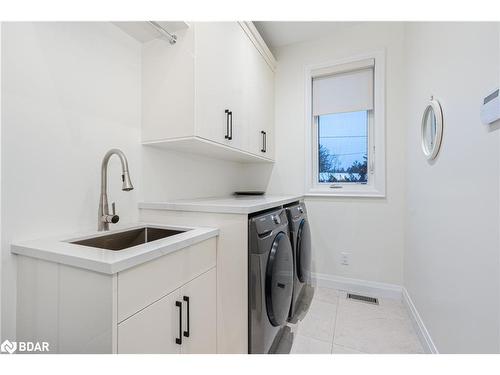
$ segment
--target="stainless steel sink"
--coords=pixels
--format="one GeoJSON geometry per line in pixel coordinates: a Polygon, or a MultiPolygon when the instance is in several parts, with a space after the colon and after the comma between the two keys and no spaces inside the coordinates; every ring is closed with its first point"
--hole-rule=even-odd
{"type": "Polygon", "coordinates": [[[149,227],[143,227],[121,232],[70,242],[70,243],[80,245],[116,251],[125,249],[172,236],[185,232],[186,231],[149,227]]]}

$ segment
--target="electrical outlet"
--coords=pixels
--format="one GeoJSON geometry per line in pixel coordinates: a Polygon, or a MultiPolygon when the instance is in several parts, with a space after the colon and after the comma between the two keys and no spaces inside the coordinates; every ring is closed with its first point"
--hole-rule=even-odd
{"type": "Polygon", "coordinates": [[[341,254],[340,261],[341,265],[348,266],[350,262],[350,253],[345,252],[341,252],[341,254]]]}

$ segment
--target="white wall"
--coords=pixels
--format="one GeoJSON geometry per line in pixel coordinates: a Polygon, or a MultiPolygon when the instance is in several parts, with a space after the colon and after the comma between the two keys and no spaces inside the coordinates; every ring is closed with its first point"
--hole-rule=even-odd
{"type": "Polygon", "coordinates": [[[342,276],[374,281],[401,284],[404,240],[404,148],[405,130],[402,107],[405,94],[403,87],[403,57],[404,25],[399,23],[369,23],[340,30],[328,38],[286,46],[275,51],[278,62],[276,77],[276,163],[271,175],[268,192],[274,194],[304,194],[305,145],[304,140],[304,84],[305,66],[341,59],[382,49],[386,49],[386,153],[387,197],[383,199],[357,198],[306,198],[311,225],[313,246],[316,260],[316,272],[332,276],[342,276]],[[347,252],[351,254],[350,266],[340,266],[340,252],[347,252]]]}
{"type": "Polygon", "coordinates": [[[498,24],[454,23],[414,23],[407,27],[407,40],[408,88],[406,92],[407,160],[407,231],[405,261],[405,284],[437,347],[440,352],[499,352],[499,347],[499,206],[499,124],[489,127],[482,125],[479,119],[481,99],[499,85],[499,37],[498,24]],[[420,121],[426,102],[431,94],[441,101],[444,114],[444,136],[440,154],[434,163],[427,163],[420,149],[420,121]]]}
{"type": "Polygon", "coordinates": [[[241,164],[222,160],[208,159],[203,156],[170,151],[149,147],[143,147],[143,193],[145,201],[163,201],[177,199],[208,197],[229,196],[235,191],[241,188],[241,175],[244,168],[241,164]]]}
{"type": "Polygon", "coordinates": [[[9,244],[13,241],[92,229],[96,227],[100,182],[100,163],[105,152],[112,147],[120,147],[128,157],[132,180],[137,189],[127,194],[120,190],[121,174],[118,160],[111,160],[109,173],[110,199],[116,200],[117,210],[123,222],[137,220],[137,200],[141,188],[140,134],[140,45],[110,23],[4,23],[2,33],[2,264],[2,332],[4,338],[15,338],[15,306],[16,302],[15,257],[10,255],[9,244]]]}

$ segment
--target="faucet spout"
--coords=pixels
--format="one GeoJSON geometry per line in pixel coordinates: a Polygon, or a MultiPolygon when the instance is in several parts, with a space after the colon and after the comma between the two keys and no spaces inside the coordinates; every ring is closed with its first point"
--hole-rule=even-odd
{"type": "Polygon", "coordinates": [[[122,188],[123,191],[130,191],[134,189],[134,188],[130,179],[129,173],[128,171],[124,171],[122,175],[122,179],[123,183],[122,188]]]}
{"type": "Polygon", "coordinates": [[[115,212],[111,215],[109,211],[107,192],[107,172],[109,160],[112,155],[117,155],[120,159],[122,171],[122,191],[129,191],[134,189],[130,178],[130,174],[128,168],[128,162],[124,153],[118,149],[111,149],[104,156],[101,167],[101,191],[98,215],[98,231],[105,231],[109,230],[109,223],[117,223],[119,219],[115,212]]]}

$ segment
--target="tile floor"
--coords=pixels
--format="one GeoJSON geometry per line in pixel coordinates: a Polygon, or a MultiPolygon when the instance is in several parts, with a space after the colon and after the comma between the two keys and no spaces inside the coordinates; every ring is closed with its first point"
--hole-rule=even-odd
{"type": "Polygon", "coordinates": [[[318,287],[315,291],[314,299],[306,316],[298,325],[291,354],[327,354],[398,353],[423,353],[423,349],[415,332],[406,308],[401,301],[389,299],[379,299],[379,305],[375,305],[346,299],[346,292],[332,289],[318,287]]]}

